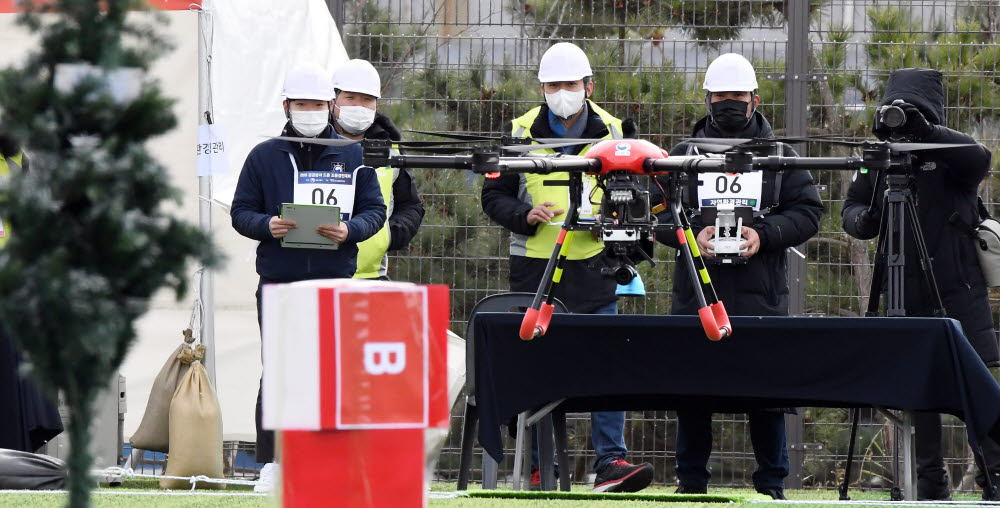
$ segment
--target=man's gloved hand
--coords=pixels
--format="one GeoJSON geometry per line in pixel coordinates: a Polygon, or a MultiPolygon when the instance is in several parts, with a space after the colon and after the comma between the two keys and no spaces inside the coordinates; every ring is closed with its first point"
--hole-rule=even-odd
{"type": "Polygon", "coordinates": [[[866,209],[860,213],[855,217],[855,228],[861,236],[873,236],[877,234],[880,226],[880,214],[873,214],[870,210],[866,209]]]}
{"type": "Polygon", "coordinates": [[[933,125],[929,122],[915,105],[907,103],[899,104],[906,116],[906,121],[903,125],[896,129],[896,133],[906,136],[914,141],[920,141],[931,135],[933,131],[933,125]]]}
{"type": "Polygon", "coordinates": [[[880,141],[884,141],[888,140],[890,133],[890,129],[882,122],[878,121],[879,113],[877,110],[873,117],[872,122],[872,134],[880,141]]]}

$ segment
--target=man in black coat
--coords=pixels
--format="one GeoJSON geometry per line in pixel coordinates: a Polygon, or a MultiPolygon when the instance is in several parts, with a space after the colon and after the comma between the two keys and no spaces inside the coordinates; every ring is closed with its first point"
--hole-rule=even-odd
{"type": "MultiPolygon", "coordinates": [[[[686,194],[692,210],[690,220],[699,248],[706,259],[711,280],[729,315],[758,316],[782,316],[788,314],[788,294],[786,249],[802,244],[817,233],[823,206],[808,170],[762,171],[738,176],[744,182],[732,193],[734,178],[723,173],[701,174],[690,182],[686,194]],[[712,264],[714,227],[703,223],[700,210],[706,188],[718,191],[720,180],[733,195],[722,196],[756,203],[753,222],[742,229],[745,264],[712,264]]],[[[695,138],[774,138],[769,122],[756,110],[760,99],[755,93],[757,83],[752,65],[742,56],[730,53],[720,56],[710,65],[705,78],[707,116],[697,122],[691,136],[695,138]]],[[[753,475],[755,490],[783,500],[783,482],[789,471],[789,461],[785,441],[784,413],[779,408],[749,412],[750,433],[758,468],[753,475]]],[[[678,410],[677,469],[680,493],[705,493],[711,476],[707,464],[712,449],[711,408],[678,410]]],[[[699,306],[692,281],[678,249],[674,272],[671,314],[696,314],[699,306]]],[[[699,153],[695,144],[682,143],[671,150],[669,155],[691,155],[699,153]]],[[[651,185],[651,204],[666,204],[670,196],[664,197],[659,185],[651,185]]],[[[679,249],[675,235],[658,235],[657,241],[679,249]]],[[[779,144],[775,149],[784,155],[796,155],[789,147],[779,144]]],[[[668,211],[659,213],[660,222],[670,223],[672,214],[668,211]]],[[[776,155],[773,151],[759,155],[776,155]]]]}
{"type": "MultiPolygon", "coordinates": [[[[971,137],[945,127],[944,97],[941,72],[927,69],[898,69],[890,75],[881,105],[887,105],[900,98],[905,102],[901,107],[906,114],[906,123],[893,131],[879,121],[872,133],[881,140],[908,140],[916,142],[969,144],[973,146],[913,152],[916,158],[911,173],[910,189],[913,194],[919,223],[926,238],[930,240],[927,246],[947,316],[959,320],[967,338],[988,367],[997,367],[1000,363],[986,284],[967,228],[979,222],[977,188],[989,172],[991,153],[971,137]]],[[[886,189],[885,175],[876,172],[855,173],[842,212],[843,225],[847,233],[859,239],[869,239],[878,235],[883,215],[883,196],[886,189]]],[[[918,473],[918,499],[950,499],[948,476],[942,459],[940,414],[932,413],[917,413],[915,420],[918,473]]],[[[904,306],[908,316],[932,316],[936,305],[920,266],[911,231],[906,233],[904,280],[904,306]]],[[[992,476],[994,492],[983,491],[983,499],[1000,500],[996,488],[1000,481],[1000,447],[990,439],[982,443],[987,465],[978,461],[977,484],[985,486],[985,468],[992,476]]]]}

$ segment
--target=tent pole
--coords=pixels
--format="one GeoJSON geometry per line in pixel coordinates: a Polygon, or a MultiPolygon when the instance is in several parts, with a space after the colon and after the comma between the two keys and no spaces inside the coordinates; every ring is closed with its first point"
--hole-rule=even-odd
{"type": "MultiPolygon", "coordinates": [[[[199,296],[202,304],[201,341],[206,350],[203,363],[213,384],[217,386],[215,363],[214,290],[214,271],[203,267],[201,272],[199,296]]],[[[210,56],[208,36],[212,31],[212,13],[203,5],[210,2],[202,1],[202,8],[199,12],[199,33],[198,56],[199,78],[199,125],[210,123],[212,112],[210,96],[210,56]]],[[[212,187],[211,176],[199,176],[199,227],[211,238],[212,233],[212,187]]]]}

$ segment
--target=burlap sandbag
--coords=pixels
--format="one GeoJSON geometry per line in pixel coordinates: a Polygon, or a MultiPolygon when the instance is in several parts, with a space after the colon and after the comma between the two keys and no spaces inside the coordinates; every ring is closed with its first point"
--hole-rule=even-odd
{"type": "Polygon", "coordinates": [[[190,345],[194,340],[190,329],[184,331],[184,342],[176,349],[163,366],[154,381],[141,423],[129,441],[133,448],[161,452],[167,452],[169,448],[169,412],[170,404],[179,383],[190,366],[180,361],[181,352],[192,350],[190,345]]]}
{"type": "MultiPolygon", "coordinates": [[[[179,384],[170,405],[169,422],[170,439],[166,475],[186,477],[203,475],[212,478],[224,478],[222,448],[223,444],[222,419],[216,392],[203,365],[199,361],[203,355],[204,347],[200,345],[196,350],[198,356],[179,384]]],[[[191,489],[189,480],[176,480],[164,478],[160,482],[160,487],[166,489],[191,489]]],[[[198,482],[196,488],[213,489],[225,489],[225,484],[198,482]]],[[[181,360],[192,361],[183,354],[181,360]]]]}

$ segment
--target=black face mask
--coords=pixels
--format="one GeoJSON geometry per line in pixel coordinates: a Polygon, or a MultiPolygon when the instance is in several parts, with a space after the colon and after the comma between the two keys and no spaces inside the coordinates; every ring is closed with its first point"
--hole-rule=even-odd
{"type": "Polygon", "coordinates": [[[728,99],[710,104],[712,121],[715,126],[728,133],[735,134],[741,132],[749,122],[749,118],[747,116],[748,102],[728,99]]]}

